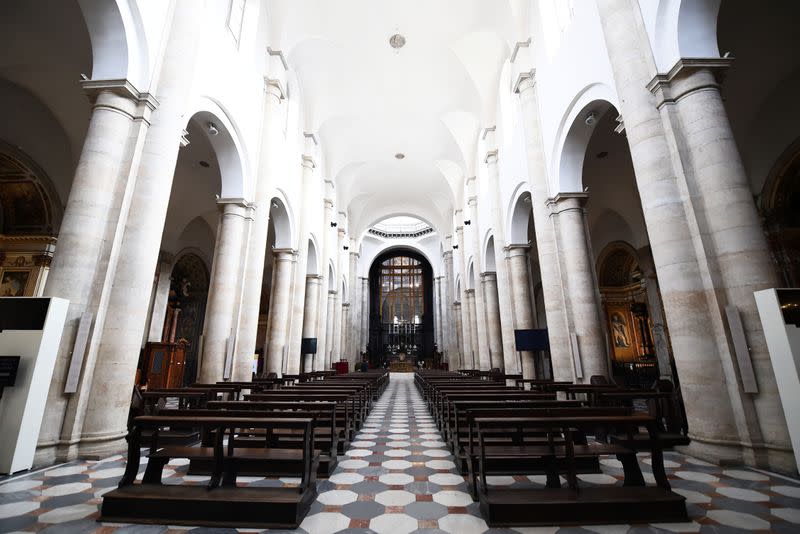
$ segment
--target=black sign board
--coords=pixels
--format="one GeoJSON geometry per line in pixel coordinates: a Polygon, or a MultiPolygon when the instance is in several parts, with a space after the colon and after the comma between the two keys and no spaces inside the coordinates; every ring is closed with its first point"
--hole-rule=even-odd
{"type": "Polygon", "coordinates": [[[10,387],[14,386],[21,357],[19,356],[0,356],[0,390],[4,387],[10,387]]]}
{"type": "Polygon", "coordinates": [[[44,298],[0,298],[0,331],[7,330],[43,330],[50,299],[44,298]]]}
{"type": "Polygon", "coordinates": [[[302,338],[301,347],[301,354],[317,354],[317,338],[302,338]]]}
{"type": "Polygon", "coordinates": [[[522,330],[515,330],[515,339],[516,349],[519,351],[544,351],[549,350],[549,339],[547,329],[524,329],[522,330]]]}

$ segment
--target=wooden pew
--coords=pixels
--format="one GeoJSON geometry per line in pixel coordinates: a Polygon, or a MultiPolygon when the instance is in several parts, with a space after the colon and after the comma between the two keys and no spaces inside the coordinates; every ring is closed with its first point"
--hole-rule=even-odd
{"type": "Polygon", "coordinates": [[[357,408],[355,396],[344,393],[314,393],[298,391],[292,392],[288,390],[277,390],[255,394],[245,395],[245,401],[297,402],[298,401],[321,402],[335,402],[337,405],[337,414],[344,414],[344,419],[348,425],[344,440],[340,441],[342,447],[347,447],[354,437],[356,431],[355,412],[357,408]]]}
{"type": "Polygon", "coordinates": [[[626,523],[684,522],[688,520],[684,497],[671,491],[663,465],[663,456],[654,419],[647,415],[598,416],[586,411],[584,415],[492,418],[478,417],[475,421],[479,444],[479,474],[477,482],[481,513],[491,527],[510,527],[544,525],[572,525],[626,523]],[[617,445],[609,447],[623,464],[625,479],[623,486],[579,487],[575,462],[577,451],[573,437],[576,431],[588,434],[599,426],[624,428],[628,434],[638,433],[639,426],[647,429],[656,486],[646,486],[634,450],[617,445]],[[548,465],[547,486],[543,489],[533,487],[517,488],[488,487],[486,467],[492,458],[523,462],[538,458],[548,465]],[[544,428],[552,440],[545,446],[523,446],[503,452],[494,449],[483,438],[484,434],[496,428],[509,428],[510,425],[516,428],[544,428]],[[564,460],[568,467],[566,488],[561,487],[556,460],[564,460]],[[563,437],[564,445],[558,444],[555,437],[563,437]]]}
{"type": "Polygon", "coordinates": [[[117,488],[103,496],[100,521],[115,522],[200,525],[215,527],[248,528],[296,528],[305,516],[317,495],[315,477],[318,455],[314,454],[313,433],[313,420],[308,418],[212,417],[167,416],[141,416],[136,418],[129,437],[127,468],[117,488]],[[300,477],[299,487],[237,487],[236,478],[242,463],[255,458],[271,461],[288,475],[300,477]],[[289,428],[303,431],[303,448],[299,450],[271,448],[253,449],[235,448],[237,429],[270,429],[289,428]],[[161,480],[163,467],[173,458],[212,458],[213,472],[208,486],[184,485],[162,485],[161,480]],[[212,447],[159,446],[157,439],[161,428],[179,426],[201,428],[206,433],[214,433],[215,439],[212,447]],[[148,462],[142,482],[135,482],[140,462],[142,432],[151,431],[156,439],[150,448],[148,462]],[[222,444],[226,432],[229,436],[227,447],[222,444]]]}

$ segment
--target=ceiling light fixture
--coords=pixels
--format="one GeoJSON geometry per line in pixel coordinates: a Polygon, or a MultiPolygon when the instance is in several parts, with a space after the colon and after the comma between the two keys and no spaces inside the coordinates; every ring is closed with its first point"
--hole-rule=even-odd
{"type": "Polygon", "coordinates": [[[584,121],[587,126],[591,126],[594,125],[597,119],[595,112],[589,112],[585,118],[584,121]]]}
{"type": "Polygon", "coordinates": [[[208,168],[210,167],[210,164],[206,161],[202,160],[198,162],[201,167],[208,168]]]}
{"type": "Polygon", "coordinates": [[[405,154],[403,153],[397,152],[394,157],[399,160],[401,160],[405,158],[405,154]]]}
{"type": "Polygon", "coordinates": [[[209,134],[213,136],[214,136],[218,135],[219,131],[217,127],[213,122],[209,122],[207,125],[209,134]]]}
{"type": "Polygon", "coordinates": [[[406,38],[402,35],[400,33],[396,33],[390,37],[389,42],[390,46],[394,49],[399,49],[405,46],[406,42],[406,38]]]}

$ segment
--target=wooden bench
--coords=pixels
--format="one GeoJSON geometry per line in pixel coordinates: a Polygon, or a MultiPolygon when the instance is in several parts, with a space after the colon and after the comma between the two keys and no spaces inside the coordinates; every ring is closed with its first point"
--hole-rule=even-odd
{"type": "Polygon", "coordinates": [[[288,402],[296,402],[300,401],[313,402],[335,402],[337,405],[337,413],[343,417],[347,425],[344,440],[341,441],[341,447],[347,447],[354,438],[355,433],[358,428],[358,424],[356,420],[356,416],[358,409],[355,396],[345,393],[316,393],[286,390],[277,390],[247,395],[244,396],[245,401],[288,402]]]}
{"type": "Polygon", "coordinates": [[[543,525],[571,525],[621,523],[684,522],[688,520],[684,497],[671,491],[663,465],[663,456],[654,419],[648,415],[597,415],[584,408],[584,415],[549,415],[530,417],[476,417],[475,422],[478,438],[478,463],[479,473],[476,481],[481,511],[488,524],[493,527],[509,527],[543,525]],[[614,454],[622,463],[625,476],[623,486],[579,487],[575,460],[581,449],[575,444],[575,432],[589,434],[599,427],[624,428],[629,435],[637,433],[640,427],[646,427],[650,438],[649,442],[655,486],[647,487],[636,457],[636,451],[617,444],[598,444],[595,451],[614,454]],[[538,459],[548,466],[546,488],[489,487],[487,483],[488,468],[491,459],[503,459],[510,462],[523,462],[538,459]],[[548,438],[547,445],[524,445],[502,449],[487,443],[485,437],[495,429],[510,429],[539,428],[546,430],[548,438]],[[561,487],[558,465],[559,460],[567,465],[567,487],[561,487]],[[562,444],[555,438],[563,438],[562,444]]]}
{"type": "Polygon", "coordinates": [[[239,528],[296,528],[305,516],[317,495],[315,478],[318,455],[314,453],[312,418],[212,417],[181,416],[142,416],[135,418],[133,427],[128,436],[128,454],[126,470],[117,488],[104,495],[99,521],[119,522],[196,525],[239,528]],[[235,437],[239,429],[249,430],[254,428],[302,430],[303,434],[303,449],[264,448],[260,449],[237,449],[235,437]],[[255,459],[272,462],[287,475],[299,477],[301,481],[297,487],[237,487],[236,478],[243,463],[255,459]],[[213,463],[213,471],[207,486],[187,485],[162,485],[161,479],[164,466],[173,458],[199,459],[208,457],[213,463]],[[159,429],[166,427],[173,428],[180,426],[200,428],[205,433],[216,436],[212,447],[160,446],[158,442],[159,429]],[[154,437],[142,483],[135,482],[140,462],[142,434],[149,430],[154,437]],[[227,446],[222,445],[226,432],[229,437],[227,446]]]}

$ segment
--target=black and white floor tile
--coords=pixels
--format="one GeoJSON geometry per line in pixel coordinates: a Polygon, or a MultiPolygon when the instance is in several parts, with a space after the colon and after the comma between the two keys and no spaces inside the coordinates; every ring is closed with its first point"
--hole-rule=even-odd
{"type": "MultiPolygon", "coordinates": [[[[691,521],[683,524],[611,525],[563,528],[547,527],[513,529],[489,529],[471,498],[427,409],[413,385],[413,374],[392,374],[390,384],[330,479],[318,481],[319,496],[297,532],[315,534],[374,532],[380,534],[437,533],[472,534],[511,532],[529,533],[592,532],[603,534],[655,532],[800,532],[800,481],[745,468],[723,468],[679,454],[668,452],[666,466],[673,489],[686,497],[691,521]]],[[[163,526],[106,524],[96,522],[102,495],[116,486],[125,468],[123,456],[114,456],[97,462],[77,461],[25,475],[0,480],[0,533],[14,532],[130,534],[221,533],[235,530],[163,526]]],[[[580,475],[583,484],[602,485],[621,484],[622,470],[617,459],[602,459],[603,474],[580,475]]],[[[165,472],[165,483],[205,483],[207,478],[186,475],[186,461],[174,461],[165,472]]],[[[542,484],[542,477],[506,476],[490,478],[493,485],[542,484]]],[[[240,477],[239,483],[258,485],[294,485],[299,481],[289,478],[271,480],[255,477],[240,477]]],[[[641,457],[643,471],[652,483],[647,457],[641,457]]]]}

